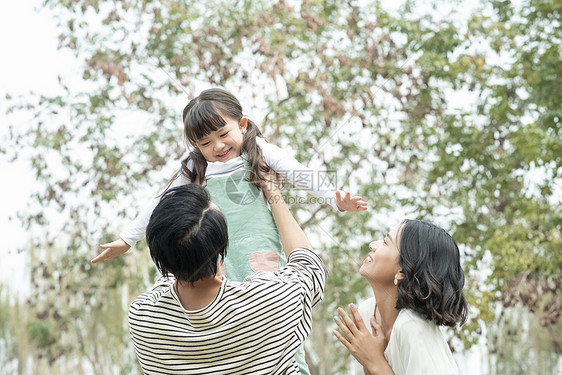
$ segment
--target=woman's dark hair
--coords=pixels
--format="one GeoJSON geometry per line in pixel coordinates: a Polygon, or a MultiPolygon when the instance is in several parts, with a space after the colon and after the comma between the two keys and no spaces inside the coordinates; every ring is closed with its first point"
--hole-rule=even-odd
{"type": "MultiPolygon", "coordinates": [[[[226,125],[225,119],[230,119],[239,123],[243,116],[242,106],[234,95],[224,89],[212,88],[201,92],[199,96],[190,101],[183,110],[184,134],[188,142],[193,143],[226,125]]],[[[256,137],[264,137],[255,123],[248,119],[246,131],[241,149],[251,169],[250,181],[260,190],[260,182],[263,175],[270,171],[270,167],[262,163],[262,152],[256,141],[256,137]]],[[[191,182],[202,183],[205,177],[207,162],[199,149],[195,148],[182,163],[181,171],[191,182]],[[193,164],[191,170],[187,167],[191,160],[193,164]]]]}
{"type": "Polygon", "coordinates": [[[210,207],[209,195],[204,188],[196,184],[188,184],[170,189],[163,194],[159,203],[153,211],[146,229],[146,237],[151,256],[157,267],[162,274],[172,273],[176,279],[193,283],[198,280],[216,275],[218,256],[225,257],[228,240],[227,225],[223,214],[219,211],[210,207]]]}
{"type": "Polygon", "coordinates": [[[462,325],[467,319],[467,304],[463,292],[465,280],[463,270],[460,263],[460,253],[457,245],[451,236],[441,228],[432,224],[416,220],[404,220],[401,224],[399,246],[399,264],[402,269],[403,278],[398,285],[398,297],[396,309],[406,308],[411,309],[439,325],[454,326],[458,323],[462,325]]]}

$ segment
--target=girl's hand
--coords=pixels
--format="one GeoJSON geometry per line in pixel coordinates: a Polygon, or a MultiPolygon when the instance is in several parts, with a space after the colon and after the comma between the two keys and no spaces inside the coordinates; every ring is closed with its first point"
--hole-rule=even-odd
{"type": "Polygon", "coordinates": [[[105,249],[107,249],[93,259],[92,258],[91,263],[96,263],[100,261],[104,261],[109,260],[115,257],[123,254],[131,248],[122,238],[117,240],[110,243],[102,244],[101,243],[100,247],[105,249]]]}
{"type": "Polygon", "coordinates": [[[367,210],[368,203],[363,201],[361,197],[358,196],[352,197],[348,191],[342,198],[342,192],[338,190],[336,192],[336,204],[338,208],[342,211],[360,211],[367,210]]]}
{"type": "Polygon", "coordinates": [[[380,373],[393,373],[384,356],[385,344],[385,337],[381,327],[375,320],[373,315],[371,318],[371,326],[373,333],[371,334],[365,325],[357,309],[354,305],[350,305],[350,309],[353,319],[350,319],[342,308],[338,308],[338,312],[342,319],[334,317],[336,323],[343,333],[343,335],[337,330],[332,331],[338,339],[347,349],[354,358],[363,366],[367,373],[374,371],[383,371],[380,373]]]}

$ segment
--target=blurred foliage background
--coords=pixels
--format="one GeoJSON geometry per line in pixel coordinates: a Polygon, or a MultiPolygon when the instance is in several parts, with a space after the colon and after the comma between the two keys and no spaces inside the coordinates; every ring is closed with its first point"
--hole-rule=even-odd
{"type": "Polygon", "coordinates": [[[490,374],[554,374],[561,370],[562,304],[562,0],[478,1],[412,0],[401,2],[398,11],[388,10],[383,1],[303,1],[45,0],[41,11],[51,11],[59,24],[59,48],[72,51],[81,62],[83,83],[78,90],[68,81],[62,66],[59,81],[64,95],[46,97],[42,95],[6,96],[8,115],[25,112],[34,119],[23,126],[13,123],[2,142],[0,158],[28,162],[35,174],[33,193],[18,215],[30,235],[25,250],[30,270],[30,294],[23,300],[12,297],[9,287],[0,285],[0,366],[2,374],[140,374],[128,333],[126,318],[128,303],[154,281],[155,271],[143,241],[126,255],[102,264],[90,265],[98,244],[114,239],[126,222],[134,218],[144,200],[158,192],[176,169],[187,148],[182,138],[181,109],[204,88],[221,85],[235,94],[269,140],[285,148],[301,161],[335,173],[339,188],[361,195],[371,204],[367,213],[336,213],[329,207],[312,202],[301,192],[289,192],[299,203],[291,207],[315,242],[330,271],[325,300],[315,312],[314,331],[307,342],[307,354],[313,375],[345,374],[350,360],[331,334],[336,307],[368,297],[368,288],[356,271],[367,250],[366,244],[406,217],[433,221],[452,233],[462,249],[471,319],[466,325],[448,333],[455,353],[465,353],[476,345],[484,345],[483,367],[490,374]]]}

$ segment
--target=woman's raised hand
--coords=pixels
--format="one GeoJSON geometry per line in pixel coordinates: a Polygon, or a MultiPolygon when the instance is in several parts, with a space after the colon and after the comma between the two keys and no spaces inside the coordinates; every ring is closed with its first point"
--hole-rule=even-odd
{"type": "Polygon", "coordinates": [[[365,325],[356,307],[351,303],[350,310],[353,320],[348,316],[342,308],[338,308],[338,312],[341,318],[334,317],[335,322],[342,332],[335,330],[333,332],[338,339],[364,368],[366,374],[376,373],[387,374],[394,374],[384,356],[385,344],[385,337],[381,326],[375,320],[374,315],[371,319],[371,326],[373,333],[371,333],[365,325]]]}

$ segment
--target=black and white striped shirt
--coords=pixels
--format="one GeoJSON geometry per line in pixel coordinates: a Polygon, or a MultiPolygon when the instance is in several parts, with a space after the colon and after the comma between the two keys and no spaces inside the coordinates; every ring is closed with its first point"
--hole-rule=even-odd
{"type": "Polygon", "coordinates": [[[160,277],[151,290],[142,294],[132,302],[129,312],[130,331],[139,361],[145,374],[299,374],[298,366],[293,358],[297,349],[311,331],[312,309],[322,299],[327,270],[319,257],[309,250],[297,249],[290,253],[287,265],[273,273],[263,272],[250,276],[240,283],[223,280],[219,293],[209,305],[202,309],[194,311],[184,310],[173,288],[174,277],[160,277]]]}

